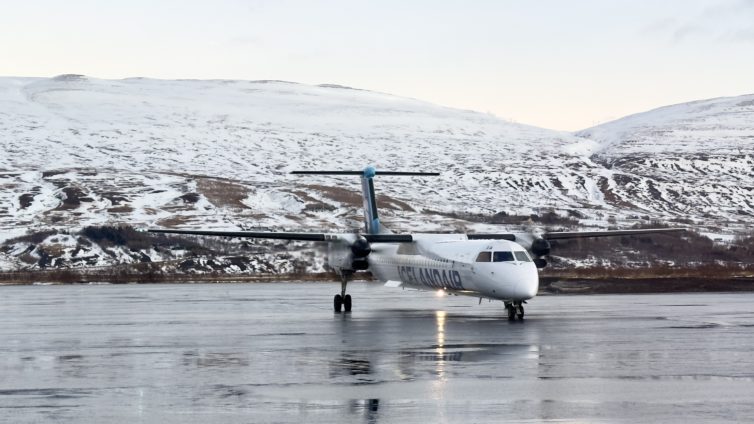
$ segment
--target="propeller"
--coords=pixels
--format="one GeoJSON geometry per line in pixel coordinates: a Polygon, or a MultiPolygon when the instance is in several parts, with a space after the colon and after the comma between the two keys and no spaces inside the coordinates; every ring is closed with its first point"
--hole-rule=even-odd
{"type": "Polygon", "coordinates": [[[526,236],[520,238],[531,240],[529,250],[534,257],[533,261],[537,268],[541,269],[546,267],[548,263],[547,259],[545,257],[550,254],[551,246],[550,242],[543,237],[545,231],[530,218],[522,224],[523,230],[527,233],[526,236]]]}
{"type": "Polygon", "coordinates": [[[532,254],[536,256],[534,260],[535,265],[539,268],[543,268],[547,266],[547,260],[542,257],[549,255],[551,249],[551,245],[548,240],[545,239],[540,236],[533,234],[534,238],[531,245],[530,250],[532,254]]]}

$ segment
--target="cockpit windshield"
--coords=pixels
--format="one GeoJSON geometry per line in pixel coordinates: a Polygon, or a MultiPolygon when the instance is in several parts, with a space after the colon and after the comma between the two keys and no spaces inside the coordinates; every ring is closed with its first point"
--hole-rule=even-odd
{"type": "Polygon", "coordinates": [[[513,262],[517,261],[526,262],[531,262],[531,259],[525,251],[517,251],[513,252],[509,251],[498,251],[492,252],[488,251],[484,251],[479,253],[476,259],[476,262],[513,262]]]}
{"type": "Polygon", "coordinates": [[[476,259],[476,262],[490,262],[491,260],[491,252],[487,251],[482,251],[484,252],[480,252],[476,259]]]}
{"type": "Polygon", "coordinates": [[[501,262],[514,261],[514,257],[512,252],[508,251],[498,251],[493,253],[493,262],[501,262]]]}
{"type": "Polygon", "coordinates": [[[531,260],[526,252],[522,251],[515,251],[514,253],[517,260],[520,261],[526,262],[530,262],[531,260]]]}

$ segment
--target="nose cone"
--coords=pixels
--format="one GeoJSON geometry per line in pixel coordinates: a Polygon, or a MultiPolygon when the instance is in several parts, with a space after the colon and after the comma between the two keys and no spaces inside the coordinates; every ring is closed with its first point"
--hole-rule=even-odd
{"type": "Polygon", "coordinates": [[[507,301],[521,301],[530,299],[536,296],[538,292],[539,284],[538,271],[533,262],[526,262],[517,264],[508,262],[493,263],[492,266],[484,270],[487,275],[481,281],[480,291],[491,298],[507,301]]]}
{"type": "Polygon", "coordinates": [[[522,271],[519,276],[515,289],[514,300],[526,300],[535,297],[538,291],[539,285],[538,273],[536,268],[533,263],[529,263],[522,271]]]}

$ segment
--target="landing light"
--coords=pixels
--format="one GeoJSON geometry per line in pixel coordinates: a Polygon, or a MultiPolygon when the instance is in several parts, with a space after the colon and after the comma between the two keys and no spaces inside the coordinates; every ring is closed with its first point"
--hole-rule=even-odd
{"type": "Polygon", "coordinates": [[[444,290],[445,289],[441,289],[436,292],[436,296],[439,297],[441,297],[445,295],[446,294],[444,290]]]}

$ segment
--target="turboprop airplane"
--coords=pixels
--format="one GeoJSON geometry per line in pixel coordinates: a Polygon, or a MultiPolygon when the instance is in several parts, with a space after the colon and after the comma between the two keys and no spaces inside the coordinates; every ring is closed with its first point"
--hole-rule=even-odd
{"type": "Polygon", "coordinates": [[[341,278],[341,292],[333,297],[334,312],[352,311],[352,298],[346,291],[348,282],[358,271],[370,271],[373,276],[390,287],[404,287],[422,290],[443,291],[449,294],[463,295],[503,301],[509,320],[524,319],[524,303],[536,295],[539,287],[538,269],[547,266],[544,257],[550,253],[550,240],[662,233],[686,230],[665,228],[611,231],[569,232],[546,232],[538,235],[523,232],[484,234],[395,234],[380,224],[373,181],[376,176],[439,176],[437,172],[409,172],[379,171],[370,166],[361,171],[295,171],[290,174],[305,175],[360,175],[363,195],[365,226],[365,233],[309,233],[151,229],[147,231],[157,233],[323,242],[328,244],[328,264],[341,278]]]}

